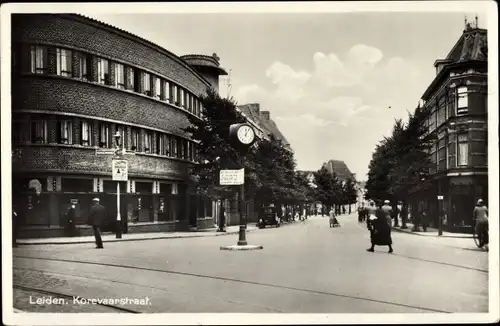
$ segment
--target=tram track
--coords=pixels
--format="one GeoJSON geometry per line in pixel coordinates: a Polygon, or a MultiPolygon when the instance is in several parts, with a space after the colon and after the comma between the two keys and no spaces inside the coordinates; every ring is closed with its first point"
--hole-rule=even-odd
{"type": "Polygon", "coordinates": [[[139,271],[146,271],[160,273],[215,280],[226,282],[233,282],[243,284],[247,284],[272,288],[278,289],[295,291],[304,293],[329,296],[337,297],[368,302],[371,302],[420,310],[429,312],[440,313],[451,313],[448,311],[424,307],[419,306],[388,301],[357,296],[343,294],[317,290],[308,289],[296,287],[246,280],[219,276],[215,276],[186,272],[137,266],[122,264],[105,263],[88,261],[56,258],[49,258],[15,255],[14,258],[40,260],[47,261],[94,265],[127,269],[139,271]]]}

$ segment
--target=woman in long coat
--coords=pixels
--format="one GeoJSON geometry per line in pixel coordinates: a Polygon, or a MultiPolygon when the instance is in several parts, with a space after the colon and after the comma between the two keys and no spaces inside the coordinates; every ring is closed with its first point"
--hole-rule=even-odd
{"type": "Polygon", "coordinates": [[[385,215],[381,208],[375,209],[374,205],[372,202],[369,208],[369,212],[370,216],[367,222],[368,228],[370,230],[371,238],[371,247],[366,251],[373,252],[375,245],[382,246],[389,246],[389,253],[393,253],[392,245],[391,230],[389,225],[386,220],[385,215]]]}

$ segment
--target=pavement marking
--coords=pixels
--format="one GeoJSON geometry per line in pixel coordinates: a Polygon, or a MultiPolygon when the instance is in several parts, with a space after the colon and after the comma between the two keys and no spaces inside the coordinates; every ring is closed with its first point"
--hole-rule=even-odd
{"type": "Polygon", "coordinates": [[[20,258],[42,260],[84,264],[132,269],[157,272],[162,273],[195,277],[212,279],[224,281],[228,281],[262,286],[276,288],[292,290],[302,292],[326,295],[340,297],[357,300],[373,302],[397,306],[439,313],[451,313],[448,311],[440,310],[436,309],[410,305],[382,300],[360,297],[329,292],[305,289],[295,287],[250,281],[217,276],[212,276],[192,273],[158,269],[154,268],[142,267],[127,265],[123,265],[107,263],[101,263],[88,261],[72,260],[67,259],[47,258],[23,256],[15,256],[16,258],[20,258]]]}

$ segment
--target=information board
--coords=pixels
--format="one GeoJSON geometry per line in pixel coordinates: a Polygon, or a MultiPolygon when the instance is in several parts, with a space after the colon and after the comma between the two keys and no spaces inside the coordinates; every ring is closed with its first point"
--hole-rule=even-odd
{"type": "Polygon", "coordinates": [[[128,181],[128,162],[125,160],[113,160],[112,163],[112,180],[115,181],[128,181]]]}
{"type": "Polygon", "coordinates": [[[220,185],[240,185],[244,184],[244,169],[240,169],[236,170],[220,170],[220,185]]]}

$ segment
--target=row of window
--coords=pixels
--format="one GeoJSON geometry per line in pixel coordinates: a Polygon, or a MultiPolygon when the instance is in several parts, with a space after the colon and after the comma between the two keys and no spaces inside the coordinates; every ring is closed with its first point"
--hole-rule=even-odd
{"type": "Polygon", "coordinates": [[[468,114],[468,90],[466,86],[456,88],[456,95],[452,100],[448,102],[448,109],[447,111],[445,100],[443,97],[438,104],[438,108],[431,113],[428,118],[427,123],[428,129],[430,133],[434,130],[444,122],[451,116],[462,116],[468,114]]]}
{"type": "Polygon", "coordinates": [[[447,143],[447,139],[445,136],[432,145],[430,152],[431,163],[435,164],[437,166],[429,168],[431,174],[437,171],[444,170],[454,166],[467,166],[469,163],[469,147],[468,138],[467,134],[459,134],[456,143],[447,143]],[[456,155],[450,154],[452,148],[449,147],[456,146],[455,151],[456,155]]]}
{"type": "MultiPolygon", "coordinates": [[[[60,76],[96,82],[103,85],[107,85],[115,87],[119,89],[128,90],[144,94],[164,102],[172,104],[185,109],[194,115],[201,116],[202,108],[201,103],[195,95],[180,86],[161,77],[142,70],[87,53],[60,48],[56,48],[56,68],[55,73],[60,76]],[[97,66],[97,75],[93,76],[93,66],[94,61],[97,66]]],[[[49,74],[49,46],[33,45],[31,48],[31,73],[40,74],[49,74]]]]}
{"type": "MultiPolygon", "coordinates": [[[[97,124],[97,129],[94,137],[94,129],[96,126],[92,120],[80,120],[79,125],[75,125],[74,120],[57,120],[56,142],[60,144],[88,146],[89,147],[113,148],[116,146],[114,136],[117,132],[121,135],[120,140],[120,145],[131,151],[155,154],[175,158],[183,159],[195,162],[197,158],[196,144],[186,139],[172,135],[154,131],[131,127],[130,130],[130,138],[127,137],[125,125],[112,125],[111,123],[99,121],[97,124]],[[74,139],[76,129],[79,129],[80,139],[74,139]]],[[[45,144],[49,143],[49,124],[47,119],[34,119],[29,122],[29,142],[37,144],[45,144]]],[[[18,143],[22,142],[23,127],[21,121],[13,121],[12,128],[12,143],[18,143]]]]}

